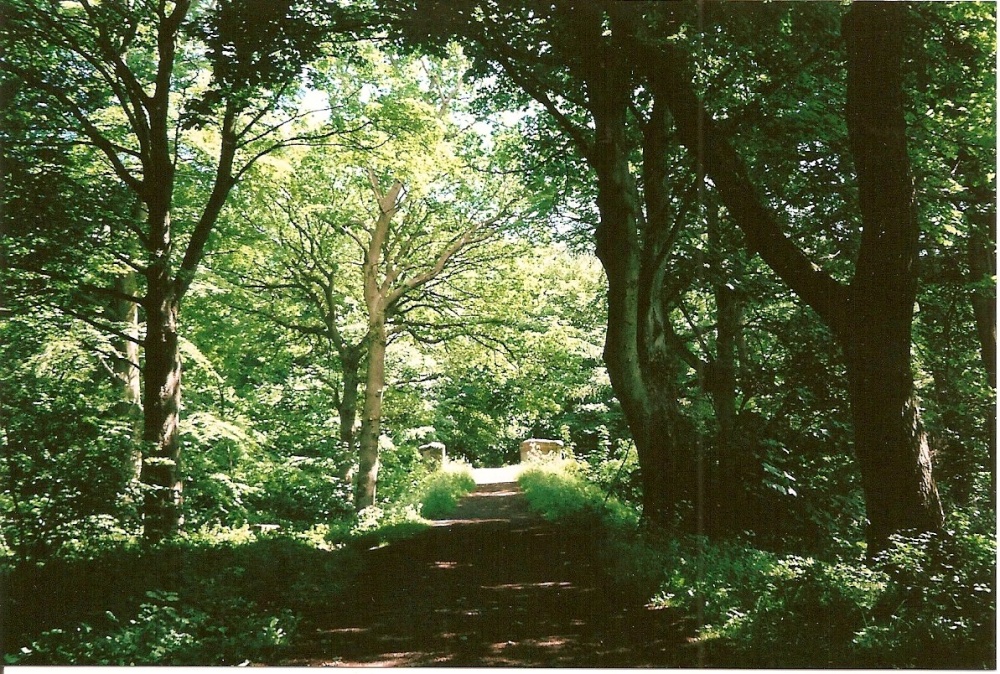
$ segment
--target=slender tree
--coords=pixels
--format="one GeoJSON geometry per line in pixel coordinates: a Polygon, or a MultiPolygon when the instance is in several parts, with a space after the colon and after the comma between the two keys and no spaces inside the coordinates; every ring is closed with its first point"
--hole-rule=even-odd
{"type": "Polygon", "coordinates": [[[303,64],[317,53],[332,17],[305,4],[234,1],[208,7],[186,0],[145,3],[31,0],[8,3],[5,29],[9,41],[0,68],[22,86],[38,91],[64,120],[67,138],[98,149],[116,176],[141,202],[145,222],[129,222],[128,236],[134,237],[140,254],[120,260],[142,277],[144,287],[135,294],[107,289],[116,299],[141,306],[145,320],[142,373],[144,458],[141,478],[147,489],[144,522],[145,537],[152,542],[173,534],[180,525],[181,474],[178,429],[180,402],[179,308],[204,256],[212,232],[232,188],[259,158],[287,144],[308,142],[333,132],[288,132],[297,116],[282,109],[296,89],[303,64]],[[211,157],[210,168],[198,167],[208,179],[203,198],[177,218],[178,175],[198,153],[184,132],[199,128],[209,140],[204,154],[211,157]],[[196,81],[199,66],[211,66],[214,78],[208,88],[196,81]]]}

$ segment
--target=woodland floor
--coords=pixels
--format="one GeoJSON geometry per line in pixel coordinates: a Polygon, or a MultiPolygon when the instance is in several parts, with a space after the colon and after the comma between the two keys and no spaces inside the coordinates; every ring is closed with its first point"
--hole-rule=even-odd
{"type": "Polygon", "coordinates": [[[514,481],[500,469],[477,474],[478,489],[463,499],[451,518],[412,538],[365,552],[363,569],[356,584],[327,613],[315,619],[309,634],[281,665],[525,667],[642,667],[697,666],[700,658],[689,638],[692,631],[689,621],[669,610],[651,610],[619,591],[594,557],[596,533],[547,522],[533,513],[514,481]]]}

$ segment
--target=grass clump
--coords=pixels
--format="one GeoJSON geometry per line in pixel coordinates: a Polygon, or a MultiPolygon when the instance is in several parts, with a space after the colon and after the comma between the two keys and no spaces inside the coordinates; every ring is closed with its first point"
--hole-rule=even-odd
{"type": "Polygon", "coordinates": [[[607,497],[600,488],[584,479],[582,469],[574,458],[532,462],[519,475],[518,482],[532,508],[548,520],[570,520],[583,521],[597,519],[610,529],[634,530],[638,523],[638,517],[636,513],[616,499],[607,497]]]}
{"type": "Polygon", "coordinates": [[[475,489],[476,483],[470,467],[466,464],[454,461],[449,463],[441,469],[427,476],[420,485],[416,499],[421,516],[428,519],[441,518],[451,513],[455,508],[460,498],[475,489]]]}

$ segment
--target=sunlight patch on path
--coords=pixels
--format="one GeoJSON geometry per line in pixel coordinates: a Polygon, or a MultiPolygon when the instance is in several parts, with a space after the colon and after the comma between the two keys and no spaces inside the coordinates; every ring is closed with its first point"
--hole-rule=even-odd
{"type": "Polygon", "coordinates": [[[508,483],[516,482],[523,466],[519,465],[511,465],[498,468],[474,468],[472,472],[477,485],[508,483]]]}

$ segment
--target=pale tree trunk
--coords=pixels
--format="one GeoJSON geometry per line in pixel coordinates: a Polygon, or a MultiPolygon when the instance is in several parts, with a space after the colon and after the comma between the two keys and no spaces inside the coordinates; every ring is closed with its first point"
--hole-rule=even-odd
{"type": "Polygon", "coordinates": [[[369,354],[361,426],[358,439],[358,449],[359,465],[355,495],[355,506],[357,510],[374,505],[376,496],[376,489],[379,466],[379,442],[381,423],[383,391],[385,384],[385,359],[387,343],[386,321],[384,312],[376,310],[369,321],[369,354]]]}
{"type": "Polygon", "coordinates": [[[133,453],[134,479],[138,480],[141,474],[142,452],[138,446],[143,434],[143,421],[140,379],[139,350],[139,313],[137,304],[125,297],[136,297],[138,290],[137,276],[133,271],[115,278],[115,290],[118,295],[111,303],[112,318],[124,335],[118,338],[116,347],[118,357],[114,359],[112,366],[113,373],[121,394],[121,399],[116,410],[120,417],[127,419],[133,430],[133,437],[137,446],[133,453]]]}
{"type": "Polygon", "coordinates": [[[389,290],[392,284],[380,278],[383,250],[389,236],[389,226],[399,207],[399,201],[403,185],[396,180],[386,193],[380,189],[374,172],[369,171],[369,179],[379,210],[379,215],[370,231],[371,237],[367,245],[363,267],[364,298],[368,314],[368,361],[362,420],[358,441],[359,466],[355,491],[355,508],[359,510],[374,505],[379,465],[379,440],[381,425],[382,394],[385,383],[385,357],[388,339],[386,322],[389,290]]]}
{"type": "Polygon", "coordinates": [[[396,180],[386,192],[382,190],[373,171],[368,171],[369,182],[379,208],[379,215],[368,231],[370,238],[366,243],[356,238],[365,253],[362,265],[364,296],[368,317],[367,349],[368,355],[366,386],[359,439],[359,470],[355,492],[355,506],[359,510],[374,504],[379,463],[379,443],[383,391],[386,379],[385,361],[389,332],[388,319],[401,300],[439,277],[459,252],[492,236],[490,227],[504,215],[500,214],[479,223],[471,223],[441,246],[434,256],[426,259],[426,264],[409,265],[409,260],[398,256],[400,251],[410,251],[413,240],[407,240],[398,230],[390,233],[390,224],[400,208],[403,184],[396,180]],[[397,256],[388,251],[396,250],[397,256]]]}

